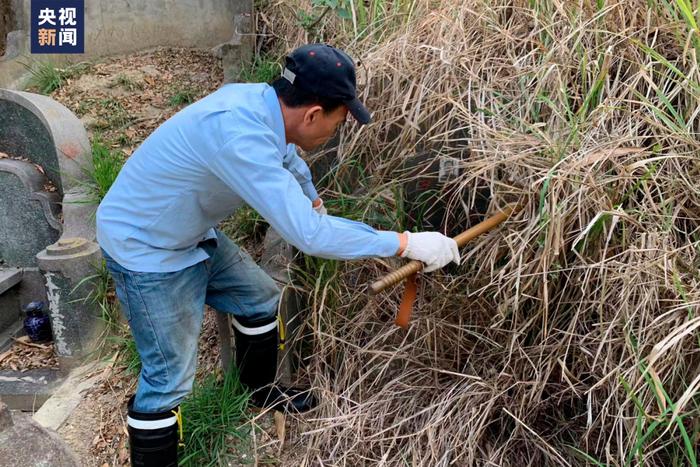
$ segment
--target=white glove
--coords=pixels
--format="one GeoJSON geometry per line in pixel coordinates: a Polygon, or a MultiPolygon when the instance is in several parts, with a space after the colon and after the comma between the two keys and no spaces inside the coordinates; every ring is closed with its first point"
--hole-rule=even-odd
{"type": "Polygon", "coordinates": [[[426,232],[412,233],[405,231],[408,239],[405,249],[400,256],[423,262],[425,265],[424,272],[430,272],[443,267],[453,260],[458,266],[460,263],[460,253],[456,241],[437,232],[426,232]]]}
{"type": "Polygon", "coordinates": [[[321,201],[316,207],[313,207],[314,210],[321,215],[326,215],[327,213],[327,211],[324,204],[322,198],[321,201]]]}

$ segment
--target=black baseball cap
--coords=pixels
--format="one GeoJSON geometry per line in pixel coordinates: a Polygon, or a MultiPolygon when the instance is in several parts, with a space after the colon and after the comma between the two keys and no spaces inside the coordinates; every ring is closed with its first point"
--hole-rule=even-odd
{"type": "Polygon", "coordinates": [[[309,44],[300,47],[291,52],[286,58],[285,65],[282,76],[294,86],[314,95],[341,100],[347,107],[349,111],[360,124],[367,124],[371,119],[370,113],[358,99],[356,93],[356,78],[355,69],[352,59],[344,52],[329,45],[323,44],[309,44]]]}

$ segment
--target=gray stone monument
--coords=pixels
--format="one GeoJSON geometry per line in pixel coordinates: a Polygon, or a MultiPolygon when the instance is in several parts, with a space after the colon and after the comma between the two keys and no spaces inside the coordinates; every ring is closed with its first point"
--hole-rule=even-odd
{"type": "Polygon", "coordinates": [[[99,330],[101,322],[95,305],[84,299],[90,293],[90,283],[85,278],[95,274],[100,259],[99,248],[95,242],[95,202],[90,201],[87,186],[92,168],[91,148],[84,128],[78,118],[64,106],[48,97],[30,93],[0,89],[0,152],[7,156],[0,159],[0,335],[16,333],[21,327],[21,306],[38,299],[48,303],[57,353],[62,366],[69,367],[90,350],[90,343],[99,330]]]}
{"type": "Polygon", "coordinates": [[[491,196],[488,186],[484,185],[473,188],[466,188],[454,183],[464,173],[461,162],[468,159],[470,151],[465,151],[458,157],[443,157],[436,151],[425,150],[416,154],[406,156],[401,176],[407,180],[403,185],[404,208],[407,216],[407,228],[421,230],[437,230],[454,237],[473,225],[483,220],[488,210],[491,196]]]}
{"type": "Polygon", "coordinates": [[[38,251],[58,240],[62,227],[58,218],[60,211],[60,197],[58,193],[45,190],[48,180],[32,162],[8,159],[0,159],[0,199],[7,201],[0,204],[0,218],[4,221],[0,225],[0,238],[4,239],[0,246],[0,259],[4,264],[22,268],[36,266],[35,256],[38,251]]]}

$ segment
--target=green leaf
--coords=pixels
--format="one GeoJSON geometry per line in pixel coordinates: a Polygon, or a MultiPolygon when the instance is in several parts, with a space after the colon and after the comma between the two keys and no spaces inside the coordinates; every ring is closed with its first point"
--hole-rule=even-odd
{"type": "Polygon", "coordinates": [[[336,10],[336,14],[342,19],[346,20],[352,18],[351,12],[344,8],[340,8],[336,10]]]}
{"type": "Polygon", "coordinates": [[[691,5],[685,0],[675,0],[679,7],[683,16],[688,24],[692,29],[696,30],[698,29],[697,24],[693,15],[693,10],[691,5]]]}

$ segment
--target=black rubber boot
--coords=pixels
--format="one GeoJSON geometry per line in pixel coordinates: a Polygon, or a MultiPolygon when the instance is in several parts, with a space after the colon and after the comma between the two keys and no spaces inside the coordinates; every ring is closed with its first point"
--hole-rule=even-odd
{"type": "Polygon", "coordinates": [[[133,410],[133,404],[134,396],[128,402],[128,416],[127,420],[131,455],[131,465],[135,467],[178,467],[178,425],[176,413],[179,413],[179,406],[169,411],[158,413],[144,413],[133,410]]]}
{"type": "Polygon", "coordinates": [[[304,412],[313,408],[317,404],[310,392],[280,386],[274,384],[277,371],[278,346],[278,338],[277,317],[265,320],[249,321],[239,318],[232,318],[236,345],[236,364],[239,371],[240,381],[252,392],[251,401],[256,407],[267,408],[287,412],[304,412]]]}

